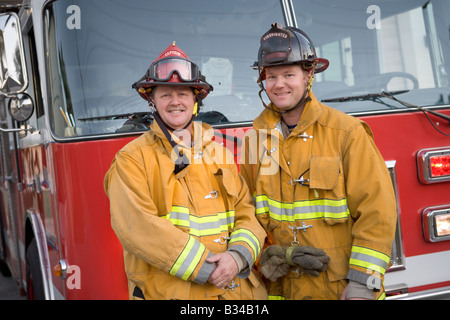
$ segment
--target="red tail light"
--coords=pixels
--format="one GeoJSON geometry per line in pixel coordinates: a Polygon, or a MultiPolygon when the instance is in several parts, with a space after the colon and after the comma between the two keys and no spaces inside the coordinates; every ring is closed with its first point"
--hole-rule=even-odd
{"type": "Polygon", "coordinates": [[[450,147],[443,148],[423,149],[417,153],[417,158],[418,174],[420,182],[426,184],[441,182],[450,181],[450,147]]]}
{"type": "Polygon", "coordinates": [[[431,170],[431,174],[433,177],[450,176],[450,156],[436,156],[430,158],[431,170]]]}

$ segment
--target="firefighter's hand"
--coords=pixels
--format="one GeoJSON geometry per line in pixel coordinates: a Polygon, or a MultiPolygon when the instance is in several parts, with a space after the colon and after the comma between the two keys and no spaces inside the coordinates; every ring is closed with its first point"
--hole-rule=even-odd
{"type": "Polygon", "coordinates": [[[272,282],[285,275],[289,272],[290,268],[285,258],[286,248],[278,245],[272,245],[262,251],[260,258],[260,270],[264,277],[268,279],[272,282]]]}
{"type": "Polygon", "coordinates": [[[341,300],[373,300],[374,296],[373,290],[362,284],[350,280],[346,287],[344,289],[341,295],[341,300]]]}
{"type": "Polygon", "coordinates": [[[292,247],[288,247],[286,250],[286,258],[287,262],[291,265],[295,265],[300,267],[301,271],[309,275],[317,277],[321,272],[325,271],[330,260],[329,256],[322,250],[320,249],[309,246],[296,246],[292,247]]]}
{"type": "Polygon", "coordinates": [[[226,287],[235,277],[239,271],[238,266],[234,258],[229,253],[225,252],[226,253],[220,253],[213,256],[205,260],[210,263],[216,263],[216,267],[209,277],[208,282],[212,283],[215,286],[220,289],[226,287]]]}

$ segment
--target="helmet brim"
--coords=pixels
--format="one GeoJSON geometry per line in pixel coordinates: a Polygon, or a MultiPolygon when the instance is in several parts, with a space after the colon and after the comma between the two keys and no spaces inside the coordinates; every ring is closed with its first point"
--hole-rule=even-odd
{"type": "Polygon", "coordinates": [[[204,89],[208,91],[212,91],[212,86],[208,84],[204,83],[188,82],[169,82],[147,81],[139,81],[141,82],[136,82],[132,87],[136,89],[143,88],[148,88],[155,87],[160,85],[169,86],[181,86],[192,87],[200,89],[204,89]]]}
{"type": "Polygon", "coordinates": [[[322,58],[317,58],[315,59],[316,63],[315,72],[316,74],[325,71],[329,66],[329,60],[322,58]]]}

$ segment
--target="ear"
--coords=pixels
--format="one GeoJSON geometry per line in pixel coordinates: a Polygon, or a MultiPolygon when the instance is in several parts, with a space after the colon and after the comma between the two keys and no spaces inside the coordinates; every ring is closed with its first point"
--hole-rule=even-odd
{"type": "Polygon", "coordinates": [[[305,72],[306,80],[309,81],[313,73],[314,69],[315,68],[310,68],[309,70],[305,70],[305,72]]]}
{"type": "Polygon", "coordinates": [[[314,72],[315,68],[311,68],[311,69],[307,71],[306,78],[304,79],[308,80],[306,82],[307,90],[310,91],[312,87],[314,79],[314,72]]]}

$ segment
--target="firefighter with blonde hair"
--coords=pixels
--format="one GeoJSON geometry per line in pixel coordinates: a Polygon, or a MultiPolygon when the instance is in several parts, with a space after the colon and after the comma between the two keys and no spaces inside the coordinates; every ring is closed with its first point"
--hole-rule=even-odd
{"type": "Polygon", "coordinates": [[[380,299],[384,297],[383,284],[384,274],[390,263],[390,253],[395,233],[397,216],[395,195],[386,165],[374,142],[371,130],[366,123],[320,103],[311,91],[314,75],[327,69],[330,61],[317,57],[312,40],[300,29],[275,24],[261,37],[258,59],[253,66],[259,71],[260,96],[265,90],[270,101],[268,105],[261,99],[265,108],[253,123],[253,128],[244,138],[241,172],[247,182],[255,200],[257,217],[268,233],[267,242],[259,260],[259,267],[266,280],[270,299],[380,299]]]}

